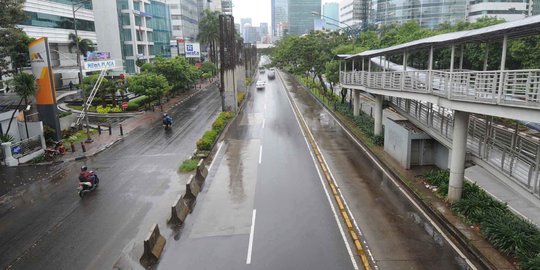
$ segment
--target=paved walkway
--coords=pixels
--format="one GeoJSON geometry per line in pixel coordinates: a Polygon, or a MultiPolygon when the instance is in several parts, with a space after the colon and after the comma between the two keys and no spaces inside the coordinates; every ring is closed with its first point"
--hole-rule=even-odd
{"type": "MultiPolygon", "coordinates": [[[[116,125],[113,125],[111,135],[109,135],[108,130],[103,130],[101,135],[96,134],[92,134],[91,138],[93,139],[93,143],[84,143],[87,152],[83,152],[80,143],[75,146],[75,152],[71,152],[70,144],[66,144],[67,151],[65,155],[55,161],[56,163],[73,161],[93,156],[110,147],[121,140],[130,133],[140,126],[157,121],[162,118],[162,113],[160,109],[156,109],[154,112],[148,111],[131,114],[132,117],[116,125]],[[120,127],[122,125],[123,135],[120,134],[120,127]]],[[[172,108],[180,105],[204,89],[217,82],[217,79],[210,82],[204,82],[199,88],[188,91],[170,99],[167,103],[163,104],[163,111],[166,112],[172,108]]]]}

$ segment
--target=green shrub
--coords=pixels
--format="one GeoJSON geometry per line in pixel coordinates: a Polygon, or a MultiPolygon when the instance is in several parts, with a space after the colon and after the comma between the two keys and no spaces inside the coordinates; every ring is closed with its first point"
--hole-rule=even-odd
{"type": "Polygon", "coordinates": [[[61,118],[71,115],[73,113],[69,112],[59,111],[58,113],[58,117],[61,118]]]}
{"type": "Polygon", "coordinates": [[[187,160],[185,160],[181,165],[179,169],[182,172],[189,172],[193,171],[197,168],[198,162],[197,160],[189,159],[187,160]]]}
{"type": "Polygon", "coordinates": [[[245,99],[246,93],[242,92],[238,92],[240,93],[237,93],[237,105],[239,106],[241,105],[243,100],[245,99]]]}
{"type": "Polygon", "coordinates": [[[227,121],[222,118],[218,117],[214,122],[212,125],[212,129],[218,132],[220,132],[225,128],[226,122],[227,121]]]}
{"type": "Polygon", "coordinates": [[[130,111],[134,111],[140,109],[138,108],[144,105],[149,101],[149,97],[143,95],[133,99],[128,102],[128,106],[127,110],[130,111]]]}
{"type": "Polygon", "coordinates": [[[536,255],[536,256],[525,259],[519,264],[519,268],[522,270],[536,270],[540,269],[540,253],[536,255]]]}
{"type": "Polygon", "coordinates": [[[12,142],[14,141],[14,137],[8,134],[3,134],[1,135],[0,136],[0,142],[12,142]]]}
{"type": "Polygon", "coordinates": [[[540,233],[536,227],[536,226],[521,218],[515,216],[508,211],[505,213],[501,213],[498,211],[492,211],[485,215],[483,220],[480,223],[480,227],[481,231],[491,244],[507,255],[525,258],[535,256],[540,252],[540,233]]]}
{"type": "Polygon", "coordinates": [[[217,138],[218,134],[218,132],[214,130],[210,130],[206,132],[205,133],[202,138],[198,140],[196,144],[199,151],[210,151],[214,143],[217,138]]]}
{"type": "Polygon", "coordinates": [[[120,106],[116,106],[108,105],[106,107],[98,106],[96,107],[96,111],[101,114],[116,113],[122,112],[122,108],[120,106]]]}

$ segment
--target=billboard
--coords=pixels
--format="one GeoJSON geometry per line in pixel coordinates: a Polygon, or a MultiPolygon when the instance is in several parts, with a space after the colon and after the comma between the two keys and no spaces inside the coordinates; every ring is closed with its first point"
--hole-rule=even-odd
{"type": "Polygon", "coordinates": [[[83,68],[88,71],[93,71],[105,69],[112,69],[116,67],[116,63],[115,60],[104,60],[100,61],[96,61],[84,62],[84,64],[83,68]]]}
{"type": "Polygon", "coordinates": [[[93,52],[87,52],[86,59],[88,61],[94,61],[107,60],[111,58],[110,52],[103,52],[95,51],[93,52]]]}
{"type": "Polygon", "coordinates": [[[61,139],[61,129],[57,112],[56,103],[56,95],[50,59],[49,47],[47,38],[43,37],[33,41],[28,45],[32,72],[36,79],[37,90],[35,95],[36,103],[40,119],[46,125],[55,130],[55,140],[61,139]]]}
{"type": "Polygon", "coordinates": [[[185,57],[188,58],[199,58],[201,57],[200,48],[200,43],[198,43],[186,42],[184,48],[185,46],[185,57]]]}

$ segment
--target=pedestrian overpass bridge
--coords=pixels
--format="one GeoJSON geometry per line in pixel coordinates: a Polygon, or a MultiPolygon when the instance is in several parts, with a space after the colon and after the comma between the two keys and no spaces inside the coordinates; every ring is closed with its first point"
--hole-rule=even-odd
{"type": "Polygon", "coordinates": [[[473,154],[479,162],[484,162],[539,197],[540,140],[515,130],[494,125],[487,116],[494,116],[530,122],[540,122],[540,70],[506,70],[506,55],[508,40],[540,34],[540,16],[534,16],[518,21],[505,23],[478,29],[444,34],[418,40],[382,49],[372,50],[353,55],[338,55],[342,63],[340,67],[340,82],[344,88],[351,89],[354,93],[354,114],[358,115],[360,108],[360,92],[366,92],[374,95],[374,135],[382,135],[382,121],[383,99],[389,100],[394,108],[410,118],[414,123],[451,150],[450,159],[450,178],[448,200],[453,201],[459,200],[462,191],[466,152],[473,154]],[[486,49],[484,56],[483,71],[463,70],[464,52],[466,44],[477,43],[489,43],[502,42],[500,66],[498,70],[488,70],[488,54],[486,49]],[[450,49],[449,66],[441,70],[434,69],[434,51],[440,49],[450,49]],[[420,70],[409,67],[411,53],[424,51],[427,56],[427,70],[420,70]],[[402,65],[393,63],[388,59],[401,59],[402,65]],[[459,48],[459,56],[455,56],[459,48]]]}

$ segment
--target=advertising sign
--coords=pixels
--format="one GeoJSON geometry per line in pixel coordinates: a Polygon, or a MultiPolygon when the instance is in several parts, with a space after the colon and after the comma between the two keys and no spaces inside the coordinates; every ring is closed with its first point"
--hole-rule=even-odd
{"type": "Polygon", "coordinates": [[[61,130],[56,105],[56,95],[51,64],[50,63],[48,39],[43,37],[29,43],[28,47],[29,51],[32,72],[36,79],[37,90],[35,95],[36,103],[40,120],[46,125],[55,130],[54,139],[57,140],[61,137],[61,130]]]}
{"type": "Polygon", "coordinates": [[[188,58],[200,58],[201,55],[200,50],[200,43],[196,43],[186,42],[185,45],[185,57],[188,58]]]}
{"type": "Polygon", "coordinates": [[[116,63],[115,60],[101,60],[103,61],[98,61],[84,62],[84,69],[90,71],[100,70],[105,69],[112,69],[116,67],[116,63]]]}
{"type": "Polygon", "coordinates": [[[110,53],[111,52],[103,52],[96,51],[92,52],[87,52],[86,60],[88,61],[92,61],[107,60],[111,58],[110,53]]]}

